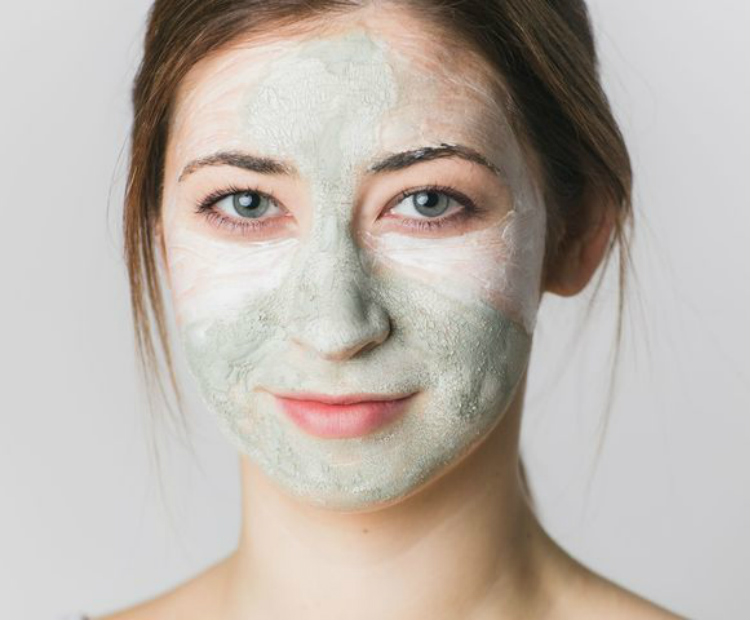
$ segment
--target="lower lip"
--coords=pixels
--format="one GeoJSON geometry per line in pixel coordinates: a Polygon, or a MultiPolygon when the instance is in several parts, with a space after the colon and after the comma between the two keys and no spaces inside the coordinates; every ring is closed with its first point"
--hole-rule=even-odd
{"type": "Polygon", "coordinates": [[[276,396],[284,411],[293,422],[309,434],[324,438],[350,438],[364,436],[384,426],[400,415],[404,411],[413,395],[404,398],[384,401],[366,401],[342,405],[327,404],[317,401],[286,398],[276,396]]]}

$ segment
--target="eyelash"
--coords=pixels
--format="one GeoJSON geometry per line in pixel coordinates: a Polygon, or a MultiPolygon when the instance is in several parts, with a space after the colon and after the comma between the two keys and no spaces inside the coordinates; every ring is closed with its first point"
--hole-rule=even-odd
{"type": "MultiPolygon", "coordinates": [[[[426,185],[400,192],[392,201],[392,205],[388,210],[394,207],[410,196],[427,191],[442,193],[462,205],[463,209],[457,213],[446,217],[430,218],[398,218],[404,221],[406,227],[426,231],[441,229],[453,225],[457,225],[480,214],[482,210],[467,196],[452,186],[446,185],[426,185]]],[[[235,194],[249,192],[255,193],[269,200],[281,208],[285,209],[271,195],[254,187],[242,187],[230,185],[220,190],[214,191],[201,200],[197,206],[196,213],[202,214],[211,223],[219,227],[225,227],[232,231],[244,232],[250,229],[256,231],[274,226],[266,220],[235,219],[224,216],[214,208],[219,201],[235,194]]]]}

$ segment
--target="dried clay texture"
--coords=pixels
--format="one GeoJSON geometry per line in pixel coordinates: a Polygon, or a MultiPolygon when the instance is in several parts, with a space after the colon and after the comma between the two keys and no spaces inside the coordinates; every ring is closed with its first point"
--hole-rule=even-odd
{"type": "MultiPolygon", "coordinates": [[[[182,99],[173,132],[176,141],[173,177],[168,180],[165,228],[172,291],[188,362],[206,403],[233,444],[287,491],[314,504],[345,510],[359,509],[405,496],[466,453],[497,424],[512,399],[528,362],[543,257],[545,216],[539,193],[529,176],[520,149],[495,98],[485,84],[433,68],[409,44],[399,47],[360,28],[339,35],[269,44],[260,49],[232,50],[204,69],[182,99]],[[498,178],[483,181],[479,171],[473,184],[484,189],[483,202],[496,210],[486,225],[452,235],[417,235],[400,228],[362,230],[357,204],[365,164],[383,153],[452,143],[470,143],[496,165],[498,178]],[[175,177],[186,160],[220,150],[249,150],[294,163],[302,189],[296,195],[309,220],[305,234],[282,234],[270,240],[228,239],[198,226],[175,177]],[[279,390],[343,394],[365,392],[392,394],[418,393],[405,415],[365,437],[330,440],[307,435],[283,415],[270,392],[279,390]],[[345,354],[359,343],[368,344],[355,354],[345,354]]],[[[457,174],[445,166],[440,174],[457,174]]]]}

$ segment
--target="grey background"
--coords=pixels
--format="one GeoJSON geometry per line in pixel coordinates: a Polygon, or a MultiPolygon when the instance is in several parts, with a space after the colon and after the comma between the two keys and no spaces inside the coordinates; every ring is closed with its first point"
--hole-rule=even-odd
{"type": "MultiPolygon", "coordinates": [[[[638,280],[632,284],[615,401],[599,462],[595,462],[598,428],[604,414],[615,297],[609,278],[589,320],[582,317],[586,300],[545,299],[537,335],[522,442],[544,525],[565,548],[597,571],[678,612],[694,618],[741,619],[750,613],[750,226],[750,75],[750,3],[740,1],[598,0],[590,4],[598,33],[605,81],[632,152],[636,174],[637,239],[634,249],[638,280]]],[[[129,605],[185,580],[233,549],[239,529],[237,458],[203,410],[191,408],[196,460],[170,430],[160,431],[164,493],[162,502],[154,461],[149,455],[149,414],[136,371],[119,226],[124,161],[121,154],[129,124],[129,84],[139,56],[147,2],[48,1],[3,4],[0,26],[0,258],[3,285],[0,321],[0,618],[50,618],[78,609],[95,614],[129,605]]]]}

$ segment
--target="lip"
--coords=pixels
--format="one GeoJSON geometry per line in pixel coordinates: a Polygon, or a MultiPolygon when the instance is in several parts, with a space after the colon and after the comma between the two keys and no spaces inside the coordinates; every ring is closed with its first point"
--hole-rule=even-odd
{"type": "Polygon", "coordinates": [[[285,414],[300,428],[311,435],[324,438],[348,438],[365,436],[384,426],[402,414],[415,394],[397,395],[384,395],[360,393],[337,396],[323,394],[295,392],[283,394],[273,393],[285,414]]]}

